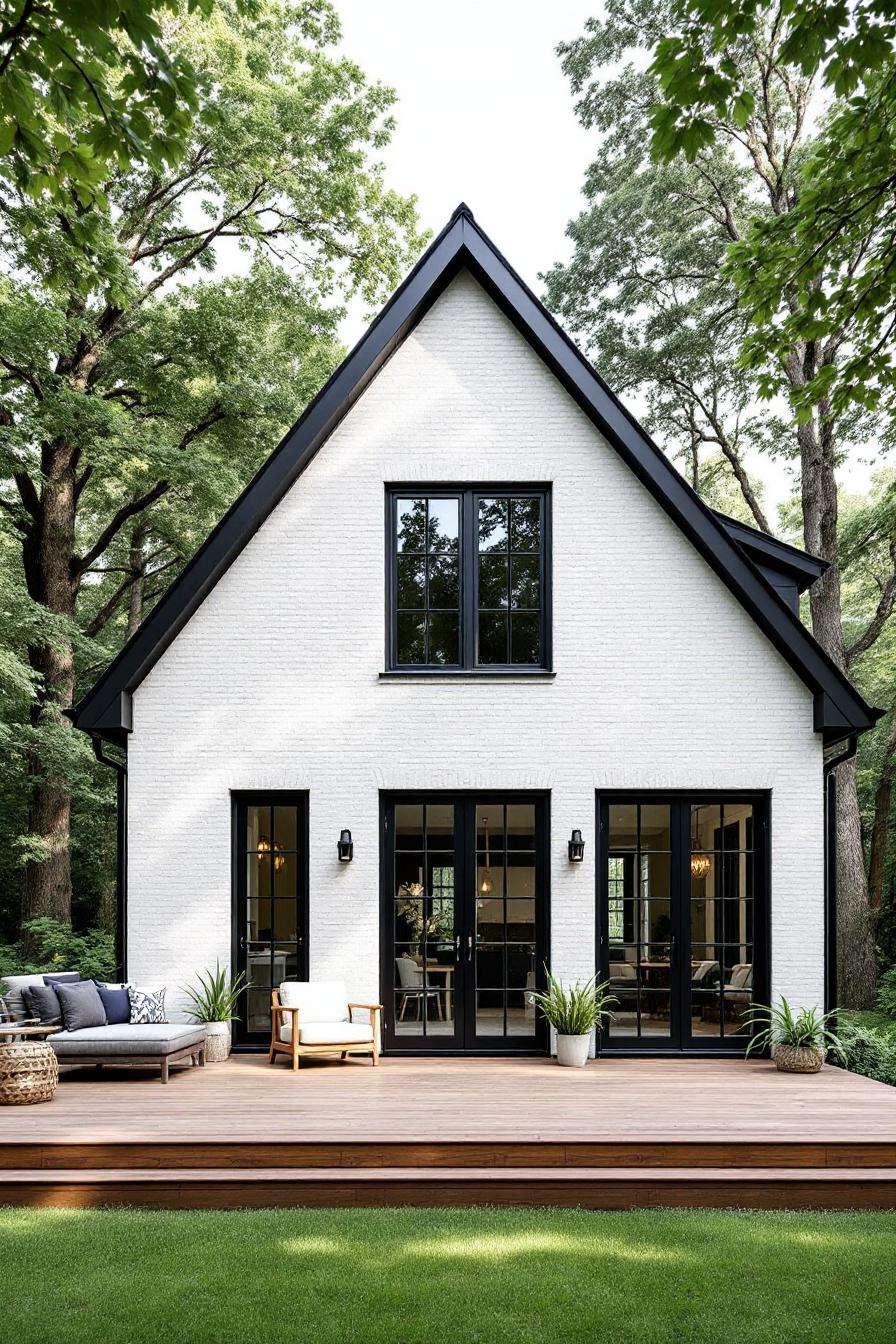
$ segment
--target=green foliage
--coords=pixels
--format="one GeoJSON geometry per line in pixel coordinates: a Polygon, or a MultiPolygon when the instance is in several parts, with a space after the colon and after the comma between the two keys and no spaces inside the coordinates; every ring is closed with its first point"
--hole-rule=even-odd
{"type": "Polygon", "coordinates": [[[896,1034],[888,1031],[887,1026],[881,1026],[874,1022],[873,1014],[843,1013],[838,1020],[838,1034],[844,1053],[845,1066],[852,1071],[896,1087],[896,1034]]]}
{"type": "Polygon", "coordinates": [[[246,982],[245,974],[241,972],[236,978],[230,977],[227,969],[216,963],[215,972],[210,970],[198,974],[198,987],[184,987],[183,991],[189,998],[191,1006],[187,1011],[192,1020],[198,1023],[208,1023],[235,1020],[234,1009],[246,982]]]}
{"type": "Polygon", "coordinates": [[[215,0],[31,0],[0,0],[0,174],[36,198],[66,204],[73,201],[85,210],[102,198],[109,170],[126,170],[135,160],[158,167],[175,162],[186,141],[203,73],[171,44],[171,31],[179,14],[197,11],[210,14],[215,0]]]}
{"type": "Polygon", "coordinates": [[[530,998],[559,1035],[584,1035],[602,1026],[613,1017],[610,1005],[616,1002],[616,998],[608,993],[609,982],[598,983],[596,976],[586,982],[577,981],[566,987],[547,970],[548,991],[532,993],[530,998]]]}
{"type": "Polygon", "coordinates": [[[823,1015],[816,1007],[804,1008],[794,1013],[786,998],[782,997],[779,1003],[774,1005],[755,1005],[743,1020],[745,1026],[757,1028],[746,1048],[747,1057],[755,1051],[782,1045],[820,1049],[840,1060],[845,1061],[844,1051],[838,1036],[828,1025],[838,1017],[835,1011],[823,1015]]]}
{"type": "Polygon", "coordinates": [[[795,343],[822,339],[842,357],[811,360],[790,396],[799,416],[808,417],[814,405],[828,400],[836,413],[851,406],[891,412],[896,404],[896,368],[892,354],[896,317],[896,274],[892,265],[892,167],[896,157],[896,16],[887,0],[845,4],[842,0],[789,0],[777,6],[757,0],[678,0],[672,11],[677,30],[656,43],[650,68],[660,87],[651,115],[653,152],[665,162],[683,153],[692,161],[731,127],[742,129],[744,145],[753,153],[760,144],[757,98],[743,78],[742,54],[758,46],[768,52],[768,77],[761,94],[765,98],[776,82],[802,85],[804,113],[813,84],[820,81],[835,98],[818,135],[800,163],[792,186],[770,218],[756,219],[732,247],[727,274],[742,295],[741,308],[756,329],[745,347],[745,359],[758,370],[773,360],[783,365],[795,343]]]}
{"type": "Polygon", "coordinates": [[[881,976],[878,986],[877,1005],[881,1013],[890,1020],[896,1023],[896,966],[893,966],[881,976]]]}
{"type": "Polygon", "coordinates": [[[110,980],[114,975],[116,967],[114,941],[107,931],[95,928],[78,934],[69,926],[47,918],[39,918],[24,924],[23,930],[33,942],[34,950],[27,953],[23,945],[0,945],[0,975],[49,973],[59,971],[78,971],[84,979],[110,980]]]}
{"type": "MultiPolygon", "coordinates": [[[[7,936],[23,878],[47,853],[46,838],[27,832],[28,802],[47,777],[63,780],[74,792],[72,859],[84,919],[108,904],[113,776],[94,762],[88,741],[60,716],[72,697],[69,678],[54,671],[51,650],[75,659],[79,692],[87,688],[179,571],[339,362],[338,326],[350,296],[373,303],[391,290],[421,245],[414,202],[389,189],[378,154],[392,133],[394,95],[339,52],[340,25],[328,0],[208,0],[180,5],[155,32],[160,6],[123,2],[98,55],[109,66],[99,94],[127,92],[122,111],[136,136],[104,165],[101,192],[50,195],[21,168],[0,195],[0,241],[7,261],[0,276],[0,748],[0,889],[0,936],[7,936]],[[133,85],[130,22],[152,89],[133,85]],[[71,518],[46,517],[62,482],[75,503],[71,518]],[[190,95],[160,93],[201,71],[190,95]],[[70,591],[53,583],[51,571],[71,575],[70,591]]],[[[78,26],[84,43],[108,18],[105,0],[70,6],[42,0],[37,9],[78,26]]]]}

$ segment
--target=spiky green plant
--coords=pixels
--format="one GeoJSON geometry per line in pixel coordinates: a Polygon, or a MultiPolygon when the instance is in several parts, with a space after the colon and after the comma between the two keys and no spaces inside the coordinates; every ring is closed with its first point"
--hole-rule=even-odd
{"type": "Polygon", "coordinates": [[[596,976],[585,982],[578,981],[565,986],[545,967],[547,978],[547,992],[532,992],[530,997],[559,1035],[583,1035],[603,1026],[613,1016],[609,1006],[617,1000],[608,993],[609,982],[598,982],[596,976]]]}
{"type": "Polygon", "coordinates": [[[183,991],[190,1000],[192,1006],[185,1011],[195,1022],[204,1024],[223,1021],[239,1020],[234,1011],[239,995],[247,983],[243,972],[233,978],[229,977],[227,968],[216,963],[215,972],[209,970],[198,974],[198,988],[183,986],[183,991]]]}
{"type": "Polygon", "coordinates": [[[841,1064],[846,1064],[846,1053],[838,1036],[828,1026],[836,1017],[836,1010],[823,1015],[817,1007],[803,1008],[794,1013],[786,998],[782,997],[778,1005],[756,1005],[743,1019],[744,1025],[759,1028],[746,1046],[746,1056],[757,1050],[782,1045],[818,1049],[834,1056],[841,1064]]]}

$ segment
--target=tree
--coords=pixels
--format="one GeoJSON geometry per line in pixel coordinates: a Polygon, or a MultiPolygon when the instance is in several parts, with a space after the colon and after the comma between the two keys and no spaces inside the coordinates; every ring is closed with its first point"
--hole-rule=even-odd
{"type": "MultiPolygon", "coordinates": [[[[646,396],[652,427],[691,462],[691,480],[701,479],[693,466],[703,442],[724,453],[757,524],[770,526],[745,468],[745,455],[762,450],[791,458],[799,485],[803,541],[807,549],[830,562],[829,572],[811,589],[810,610],[813,632],[840,667],[855,673],[889,621],[896,596],[892,563],[880,595],[859,629],[844,637],[838,533],[837,466],[858,435],[870,432],[868,411],[837,415],[825,399],[797,420],[785,414],[790,393],[804,388],[822,365],[839,365],[844,340],[820,335],[791,344],[786,361],[760,373],[742,358],[751,335],[727,257],[757,224],[787,213],[805,154],[813,82],[781,61],[781,37],[773,20],[724,51],[724,59],[748,98],[711,119],[713,136],[681,141],[676,157],[650,158],[650,131],[662,103],[660,78],[648,59],[674,42],[676,9],[642,0],[609,0],[604,20],[590,20],[585,35],[559,49],[585,124],[604,133],[585,185],[590,207],[569,229],[575,243],[574,261],[548,275],[548,300],[586,341],[606,374],[646,396]],[[782,413],[756,414],[761,391],[777,393],[782,413]]],[[[872,1000],[876,971],[854,763],[838,770],[839,983],[843,1003],[859,1006],[872,1000]]]]}
{"type": "Polygon", "coordinates": [[[717,139],[720,124],[746,128],[757,112],[757,91],[745,84],[735,53],[772,36],[776,49],[776,78],[821,82],[837,101],[789,189],[786,205],[769,218],[758,220],[732,254],[732,270],[741,293],[741,305],[758,327],[746,351],[755,368],[763,368],[772,352],[783,366],[793,345],[837,332],[848,336],[849,357],[817,366],[803,384],[790,390],[794,405],[806,416],[825,397],[837,412],[852,403],[892,411],[896,397],[896,374],[891,353],[896,323],[896,190],[896,16],[888,0],[848,4],[838,0],[785,0],[774,5],[755,0],[677,0],[674,13],[677,30],[657,42],[652,67],[663,93],[652,110],[653,149],[667,161],[684,151],[690,158],[717,139]]]}
{"type": "Polygon", "coordinates": [[[370,301],[391,287],[418,246],[414,203],[389,192],[371,155],[389,137],[391,92],[368,82],[355,64],[329,51],[340,35],[336,18],[324,0],[295,7],[264,0],[245,11],[225,0],[206,18],[193,14],[172,32],[172,52],[205,72],[211,92],[200,99],[179,163],[161,172],[151,163],[113,174],[104,194],[86,207],[76,193],[49,206],[18,188],[0,203],[0,226],[10,266],[0,281],[0,411],[2,438],[0,512],[17,543],[28,596],[40,616],[26,645],[35,690],[28,720],[29,834],[22,914],[71,918],[70,851],[71,779],[90,749],[62,715],[72,701],[77,670],[94,677],[120,636],[125,606],[132,626],[255,469],[338,359],[339,296],[356,291],[370,301]],[[209,279],[223,244],[247,273],[209,279]]]}
{"type": "MultiPolygon", "coordinates": [[[[203,76],[183,51],[171,47],[164,34],[165,15],[170,22],[181,7],[177,0],[80,0],[75,5],[61,0],[0,0],[0,175],[19,189],[59,201],[73,193],[85,208],[102,195],[104,179],[110,168],[126,169],[132,162],[151,163],[159,169],[176,161],[188,135],[203,76]]],[[[209,13],[215,0],[184,0],[184,11],[209,13]]]]}

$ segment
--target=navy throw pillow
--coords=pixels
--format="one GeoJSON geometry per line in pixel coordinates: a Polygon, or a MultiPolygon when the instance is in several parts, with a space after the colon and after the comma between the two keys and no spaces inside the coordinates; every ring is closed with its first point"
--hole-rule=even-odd
{"type": "Polygon", "coordinates": [[[23,986],[23,997],[28,1014],[40,1020],[40,1024],[62,1026],[62,1014],[57,994],[53,986],[43,985],[23,986]]]}
{"type": "Polygon", "coordinates": [[[66,1031],[75,1031],[86,1028],[106,1025],[105,1010],[94,980],[77,983],[59,984],[56,988],[66,1031]]]}
{"type": "Polygon", "coordinates": [[[130,1022],[130,1001],[127,984],[109,984],[101,982],[96,982],[96,987],[105,1010],[107,1023],[111,1025],[130,1022]]]}

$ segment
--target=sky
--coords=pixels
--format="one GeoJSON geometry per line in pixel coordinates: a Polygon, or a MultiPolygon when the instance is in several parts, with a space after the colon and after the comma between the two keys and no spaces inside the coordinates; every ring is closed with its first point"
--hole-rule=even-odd
{"type": "MultiPolygon", "coordinates": [[[[542,292],[537,275],[570,254],[565,227],[580,208],[584,172],[592,155],[593,137],[577,123],[572,97],[555,51],[558,42],[578,36],[597,7],[593,0],[452,0],[450,6],[433,0],[335,0],[344,31],[343,50],[360,64],[368,76],[394,88],[398,95],[395,138],[383,154],[391,187],[418,197],[422,224],[437,233],[462,200],[535,292],[542,292]]],[[[362,315],[353,313],[344,335],[353,342],[364,332],[362,315]]]]}

